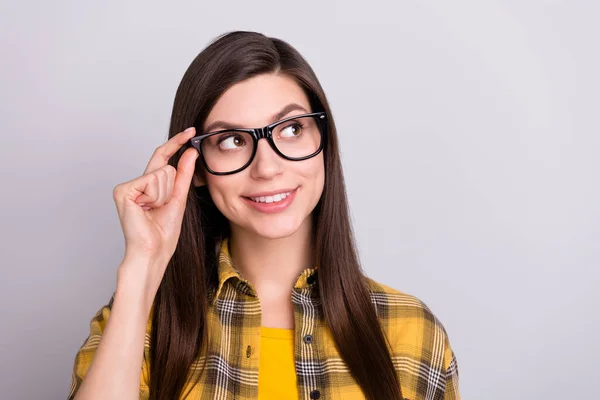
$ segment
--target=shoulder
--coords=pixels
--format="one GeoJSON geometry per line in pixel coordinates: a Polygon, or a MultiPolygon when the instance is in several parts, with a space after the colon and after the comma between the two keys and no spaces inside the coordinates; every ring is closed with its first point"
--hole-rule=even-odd
{"type": "Polygon", "coordinates": [[[375,307],[379,318],[384,319],[399,316],[409,317],[413,316],[418,317],[429,318],[434,317],[432,312],[425,303],[415,296],[401,291],[367,277],[366,280],[371,297],[371,301],[375,307]]]}
{"type": "MultiPolygon", "coordinates": [[[[72,374],[72,379],[68,399],[73,399],[79,390],[89,369],[103,335],[112,310],[115,299],[114,292],[109,301],[98,310],[92,318],[90,324],[89,334],[77,352],[75,357],[72,374]]],[[[149,334],[151,326],[151,318],[149,318],[146,328],[146,335],[144,343],[144,358],[142,368],[140,386],[140,398],[148,398],[148,394],[149,368],[147,362],[149,358],[149,334]]]]}
{"type": "MultiPolygon", "coordinates": [[[[100,307],[96,313],[92,318],[90,322],[90,337],[88,337],[87,341],[97,344],[97,340],[90,340],[90,338],[94,338],[98,339],[104,332],[107,323],[110,317],[115,299],[115,293],[113,293],[108,302],[104,305],[100,307]]],[[[151,331],[152,325],[152,319],[154,310],[154,306],[152,306],[147,322],[146,327],[146,334],[149,335],[151,331]]]]}
{"type": "Polygon", "coordinates": [[[417,358],[421,357],[425,354],[431,355],[430,363],[437,359],[442,361],[440,368],[448,368],[454,355],[450,346],[448,334],[444,326],[427,304],[417,297],[401,291],[367,277],[367,282],[372,302],[383,330],[387,337],[393,354],[417,358]]]}
{"type": "Polygon", "coordinates": [[[114,293],[108,302],[104,305],[100,307],[90,321],[90,334],[86,342],[89,344],[93,344],[98,342],[100,337],[103,333],[105,329],[107,323],[110,316],[114,301],[114,293]]]}

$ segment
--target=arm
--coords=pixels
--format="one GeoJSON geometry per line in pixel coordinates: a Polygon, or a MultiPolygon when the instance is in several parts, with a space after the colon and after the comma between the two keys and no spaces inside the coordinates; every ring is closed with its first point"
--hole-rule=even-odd
{"type": "MultiPolygon", "coordinates": [[[[101,309],[90,324],[90,335],[77,353],[69,399],[83,400],[94,399],[143,399],[148,397],[148,384],[144,374],[140,375],[143,368],[147,376],[148,366],[144,357],[144,343],[149,315],[153,299],[148,301],[146,296],[147,290],[143,282],[124,272],[118,278],[117,289],[109,304],[101,309]]],[[[138,265],[134,266],[126,263],[143,263],[147,261],[139,260],[124,260],[119,271],[134,271],[142,266],[138,265]]]]}
{"type": "Polygon", "coordinates": [[[451,347],[450,346],[448,338],[446,336],[444,363],[446,373],[445,376],[446,387],[445,390],[444,400],[461,400],[459,389],[459,382],[458,365],[456,357],[451,347]]]}
{"type": "Polygon", "coordinates": [[[142,176],[118,185],[112,190],[125,240],[125,257],[117,273],[117,288],[110,309],[110,319],[107,311],[105,327],[99,320],[99,332],[92,332],[80,350],[76,359],[70,399],[75,395],[77,400],[102,399],[132,399],[148,397],[147,383],[139,382],[140,370],[144,367],[147,376],[147,362],[144,358],[144,344],[147,325],[153,302],[169,261],[175,252],[181,231],[183,217],[199,152],[194,148],[186,149],[177,162],[177,168],[168,163],[172,156],[194,136],[196,130],[191,127],[173,136],[155,150],[142,176]]]}

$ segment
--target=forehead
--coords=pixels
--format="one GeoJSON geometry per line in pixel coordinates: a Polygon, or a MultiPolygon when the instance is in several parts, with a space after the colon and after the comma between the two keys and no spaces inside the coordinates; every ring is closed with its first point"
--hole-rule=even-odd
{"type": "MultiPolygon", "coordinates": [[[[204,128],[216,121],[224,121],[240,127],[259,127],[273,123],[272,116],[276,114],[289,104],[294,103],[302,106],[309,112],[311,111],[309,101],[305,93],[295,80],[285,75],[271,74],[262,74],[237,83],[224,92],[210,112],[204,124],[204,128]]],[[[296,114],[301,113],[296,110],[296,114]]]]}

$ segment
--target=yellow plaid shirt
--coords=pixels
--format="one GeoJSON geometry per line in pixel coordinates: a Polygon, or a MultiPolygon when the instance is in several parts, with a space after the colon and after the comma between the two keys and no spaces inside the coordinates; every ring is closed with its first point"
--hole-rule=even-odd
{"type": "MultiPolygon", "coordinates": [[[[257,399],[259,379],[261,307],[253,286],[241,276],[232,263],[226,238],[222,243],[218,267],[219,287],[208,294],[210,307],[207,319],[210,339],[206,369],[196,386],[191,387],[207,355],[202,353],[192,367],[189,383],[184,389],[183,394],[190,392],[188,399],[257,399]]],[[[394,366],[400,380],[403,397],[410,400],[460,399],[457,362],[444,327],[425,304],[415,297],[398,291],[366,277],[370,289],[371,299],[389,343],[394,366]]],[[[317,269],[308,267],[298,277],[292,292],[295,327],[295,364],[299,399],[341,399],[345,400],[364,399],[363,394],[337,350],[330,332],[326,326],[319,310],[320,301],[314,289],[317,269]]],[[[73,398],[88,370],[109,316],[114,296],[107,305],[99,310],[90,323],[90,335],[76,354],[69,399],[73,398]]],[[[140,383],[140,399],[149,399],[149,373],[151,317],[148,321],[140,383]]]]}

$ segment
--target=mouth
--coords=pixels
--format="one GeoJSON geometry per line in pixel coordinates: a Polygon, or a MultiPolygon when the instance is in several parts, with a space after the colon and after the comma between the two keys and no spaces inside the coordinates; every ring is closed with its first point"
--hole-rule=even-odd
{"type": "Polygon", "coordinates": [[[292,194],[298,187],[295,188],[285,189],[274,191],[258,193],[247,196],[243,196],[245,198],[258,203],[266,203],[266,204],[279,202],[283,200],[292,194]]]}
{"type": "Polygon", "coordinates": [[[293,201],[297,192],[299,187],[291,189],[283,189],[275,191],[251,194],[251,196],[242,196],[253,208],[261,212],[270,213],[279,212],[285,210],[293,201]]]}
{"type": "Polygon", "coordinates": [[[275,203],[279,202],[283,200],[288,196],[291,195],[292,191],[287,191],[289,192],[284,192],[278,193],[272,196],[265,196],[249,197],[247,198],[251,200],[258,203],[275,203]]]}

